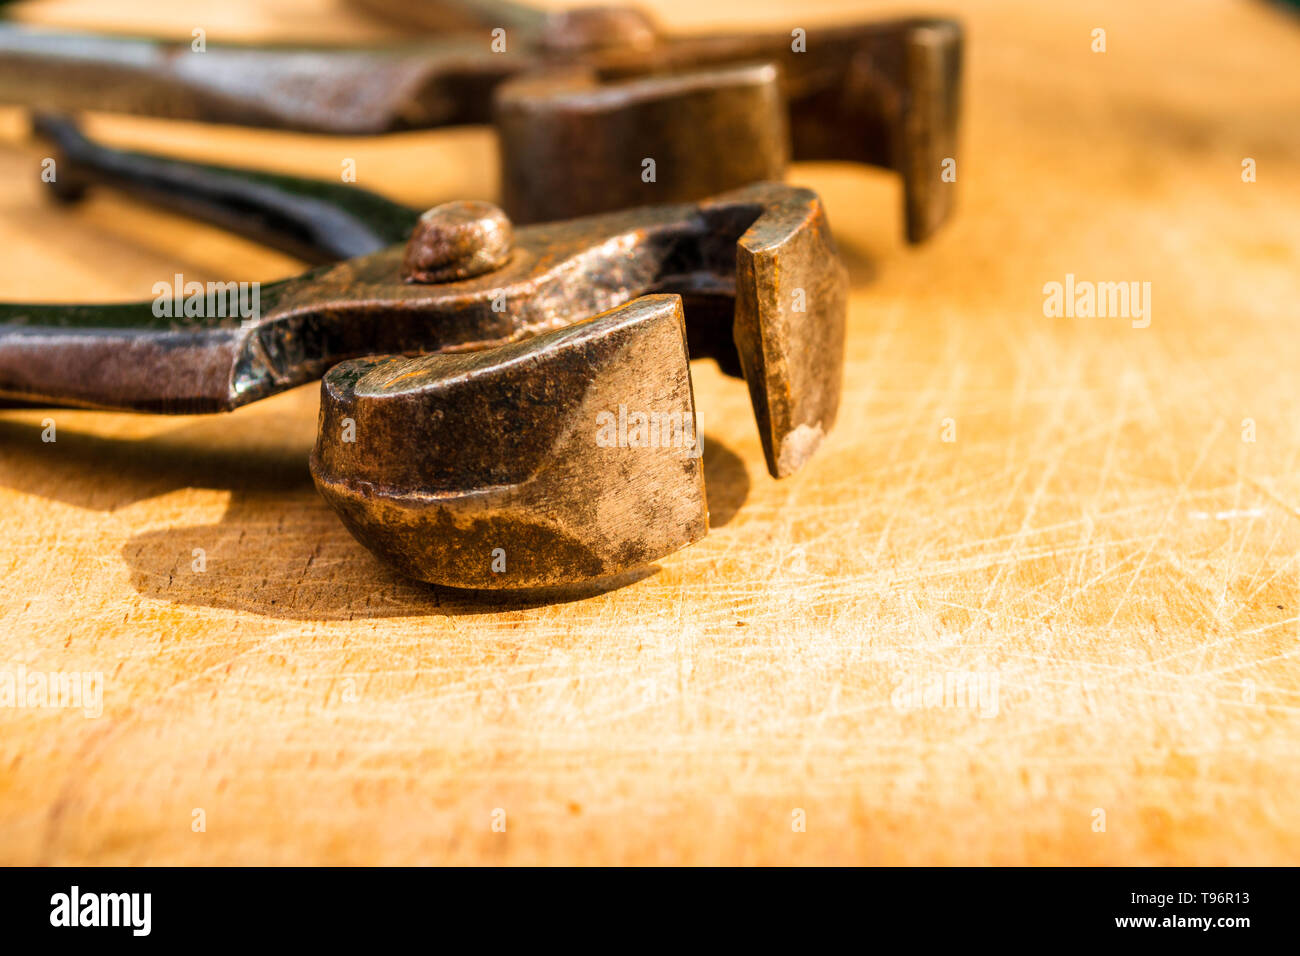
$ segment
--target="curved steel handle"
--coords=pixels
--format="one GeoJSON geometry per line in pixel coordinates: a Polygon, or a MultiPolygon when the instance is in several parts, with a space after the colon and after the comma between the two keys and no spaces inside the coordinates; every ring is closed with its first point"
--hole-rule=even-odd
{"type": "Polygon", "coordinates": [[[149,154],[110,148],[87,139],[72,120],[40,114],[33,121],[35,131],[57,148],[56,179],[51,185],[55,195],[66,200],[79,198],[89,185],[106,185],[141,199],[244,236],[316,265],[368,254],[408,238],[418,218],[419,212],[355,186],[174,159],[149,154]]]}

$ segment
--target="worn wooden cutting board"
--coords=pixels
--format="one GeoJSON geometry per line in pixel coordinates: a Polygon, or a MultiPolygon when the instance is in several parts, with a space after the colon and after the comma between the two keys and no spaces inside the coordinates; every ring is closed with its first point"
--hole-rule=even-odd
{"type": "MultiPolygon", "coordinates": [[[[970,47],[958,219],[926,247],[902,245],[898,185],[891,175],[838,165],[798,165],[791,178],[822,191],[853,281],[845,400],[836,432],[805,471],[780,484],[767,477],[744,387],[702,364],[693,371],[704,428],[712,533],[628,588],[552,606],[468,601],[396,578],[354,542],[314,492],[306,468],[318,397],[310,387],[220,418],[155,418],[59,411],[0,413],[0,672],[102,672],[102,712],[0,706],[0,863],[830,862],[921,863],[1285,863],[1300,860],[1300,379],[1300,24],[1277,9],[1251,2],[1054,4],[983,0],[962,6],[970,47]],[[1150,282],[1149,327],[1122,318],[1045,317],[1043,286],[1075,280],[1150,282]],[[965,677],[985,693],[970,706],[923,689],[965,677]],[[1242,182],[1242,159],[1255,159],[1257,182],[1242,182]],[[1094,28],[1106,30],[1107,52],[1092,52],[1094,28]]],[[[31,300],[139,298],[168,276],[270,278],[298,270],[295,261],[105,193],[67,211],[41,201],[38,150],[12,110],[0,118],[0,296],[31,300]]],[[[484,130],[336,140],[101,117],[91,129],[114,142],[333,178],[351,157],[362,185],[419,205],[495,194],[494,144],[484,130]]],[[[82,1],[18,5],[30,21],[225,37],[381,38],[393,34],[328,1],[98,4],[82,1]]],[[[663,0],[649,5],[682,29],[721,24],[792,28],[906,5],[663,0]]]]}

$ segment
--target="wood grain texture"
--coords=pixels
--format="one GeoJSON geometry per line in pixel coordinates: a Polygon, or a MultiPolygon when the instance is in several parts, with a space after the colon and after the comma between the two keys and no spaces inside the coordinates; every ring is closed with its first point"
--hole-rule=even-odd
{"type": "MultiPolygon", "coordinates": [[[[357,546],[314,492],[306,468],[318,397],[309,387],[222,417],[169,419],[59,411],[56,443],[41,442],[42,411],[0,413],[0,667],[104,672],[104,713],[0,708],[0,863],[1294,863],[1300,860],[1300,395],[1297,378],[1300,313],[1300,25],[1261,3],[978,1],[962,6],[970,43],[958,219],[928,246],[902,245],[899,185],[890,175],[839,165],[797,165],[790,178],[821,191],[853,278],[845,401],[836,431],[803,473],[780,483],[767,477],[744,386],[703,365],[694,370],[713,526],[709,536],[626,588],[557,605],[474,603],[397,578],[357,546]],[[1065,277],[1152,282],[1151,320],[1044,318],[1042,286],[1065,277]],[[949,672],[997,675],[997,710],[895,707],[899,686],[949,672]],[[1258,161],[1258,183],[1241,182],[1242,157],[1258,161]],[[1092,28],[1107,29],[1108,52],[1090,52],[1092,28]],[[193,548],[207,552],[206,573],[191,571],[193,548]],[[507,832],[492,832],[493,809],[506,810],[507,832]],[[191,832],[193,809],[206,811],[206,832],[191,832]]],[[[75,209],[50,209],[38,195],[39,148],[23,140],[20,117],[6,112],[0,154],[0,294],[9,299],[142,298],[160,277],[269,279],[298,269],[292,260],[104,193],[75,209]]],[[[489,133],[460,131],[341,141],[103,117],[92,128],[114,142],[331,177],[355,157],[361,184],[415,204],[494,195],[495,162],[489,133]]],[[[210,35],[357,37],[358,17],[307,0],[200,4],[196,12],[156,2],[60,3],[20,6],[28,19],[186,33],[212,16],[210,35]]],[[[903,7],[885,4],[664,1],[654,5],[669,23],[792,26],[903,7]]]]}

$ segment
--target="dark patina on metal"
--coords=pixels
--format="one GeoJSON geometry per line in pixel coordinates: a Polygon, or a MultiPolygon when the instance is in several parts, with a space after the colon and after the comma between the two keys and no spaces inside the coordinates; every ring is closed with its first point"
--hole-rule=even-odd
{"type": "Polygon", "coordinates": [[[693,437],[694,411],[683,313],[679,296],[645,296],[577,324],[489,351],[353,361],[334,367],[323,380],[320,428],[310,467],[318,489],[359,542],[406,575],[444,585],[466,588],[543,588],[602,578],[646,565],[706,535],[708,525],[703,473],[697,448],[681,440],[632,445],[599,441],[599,417],[630,406],[678,423],[677,436],[693,437]]]}

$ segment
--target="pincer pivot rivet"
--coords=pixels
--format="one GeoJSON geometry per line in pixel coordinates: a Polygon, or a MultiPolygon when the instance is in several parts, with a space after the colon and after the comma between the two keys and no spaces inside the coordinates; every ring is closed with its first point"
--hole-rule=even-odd
{"type": "Polygon", "coordinates": [[[506,214],[496,205],[481,201],[455,201],[433,207],[422,214],[407,244],[402,273],[406,281],[416,283],[440,283],[471,278],[497,269],[508,260],[513,244],[513,226],[506,214]]]}

